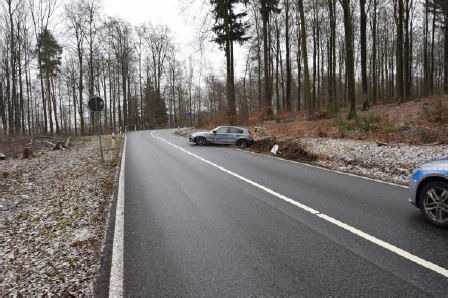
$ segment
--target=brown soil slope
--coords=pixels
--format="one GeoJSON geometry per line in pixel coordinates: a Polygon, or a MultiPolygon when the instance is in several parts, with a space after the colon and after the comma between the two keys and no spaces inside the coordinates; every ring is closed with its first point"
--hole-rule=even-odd
{"type": "Polygon", "coordinates": [[[270,135],[279,138],[323,137],[334,138],[344,138],[362,140],[370,140],[388,143],[425,144],[447,144],[448,140],[448,96],[439,96],[418,99],[401,104],[390,104],[373,106],[369,111],[359,112],[357,119],[350,121],[346,119],[346,113],[342,113],[334,118],[327,118],[325,114],[321,119],[306,121],[302,114],[292,114],[280,116],[274,121],[267,121],[258,125],[265,135],[270,135]]]}

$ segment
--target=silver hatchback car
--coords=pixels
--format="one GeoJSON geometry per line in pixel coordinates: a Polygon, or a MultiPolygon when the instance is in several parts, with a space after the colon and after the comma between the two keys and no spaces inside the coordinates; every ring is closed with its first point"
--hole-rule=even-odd
{"type": "Polygon", "coordinates": [[[189,138],[189,141],[194,143],[198,145],[217,144],[237,145],[239,147],[244,148],[249,146],[255,142],[250,132],[247,128],[238,127],[234,126],[221,126],[209,131],[193,133],[189,138]]]}

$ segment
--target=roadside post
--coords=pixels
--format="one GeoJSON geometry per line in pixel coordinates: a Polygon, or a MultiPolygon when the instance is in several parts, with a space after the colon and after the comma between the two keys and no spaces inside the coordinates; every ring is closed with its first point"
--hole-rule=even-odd
{"type": "Polygon", "coordinates": [[[95,116],[98,116],[99,126],[101,126],[97,129],[97,133],[99,142],[99,148],[100,152],[101,162],[104,163],[104,157],[102,145],[102,140],[101,135],[102,131],[101,122],[101,116],[100,112],[103,111],[104,107],[104,101],[101,97],[97,96],[96,96],[89,99],[88,106],[94,117],[94,126],[95,124],[95,120],[98,118],[95,116]]]}

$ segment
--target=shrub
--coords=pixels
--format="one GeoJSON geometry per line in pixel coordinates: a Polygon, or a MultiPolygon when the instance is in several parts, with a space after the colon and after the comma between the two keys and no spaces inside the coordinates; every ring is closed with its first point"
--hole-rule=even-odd
{"type": "Polygon", "coordinates": [[[381,131],[386,132],[392,132],[396,130],[395,125],[389,119],[373,113],[358,115],[354,120],[348,120],[344,119],[339,115],[336,119],[336,125],[340,131],[343,135],[347,135],[352,132],[369,133],[377,132],[381,131]]]}
{"type": "Polygon", "coordinates": [[[356,127],[357,127],[359,131],[367,133],[372,132],[378,131],[379,130],[381,125],[382,119],[379,115],[376,115],[372,113],[368,113],[365,117],[365,115],[360,116],[355,119],[356,123],[356,127]]]}
{"type": "Polygon", "coordinates": [[[430,103],[426,103],[424,104],[422,109],[421,116],[423,118],[427,121],[433,123],[447,123],[447,107],[443,107],[443,99],[439,99],[430,103]]]}

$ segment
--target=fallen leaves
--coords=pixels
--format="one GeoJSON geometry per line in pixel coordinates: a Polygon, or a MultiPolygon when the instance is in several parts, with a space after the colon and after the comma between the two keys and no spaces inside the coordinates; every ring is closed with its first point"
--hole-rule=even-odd
{"type": "Polygon", "coordinates": [[[94,279],[98,270],[100,262],[101,245],[104,235],[105,223],[111,197],[113,178],[116,168],[110,164],[100,164],[96,139],[91,139],[74,145],[71,150],[59,151],[48,151],[32,159],[26,160],[10,160],[0,161],[0,172],[3,176],[0,180],[0,255],[7,257],[0,259],[0,273],[3,279],[0,291],[0,296],[38,296],[48,294],[59,296],[92,296],[94,279]]]}

